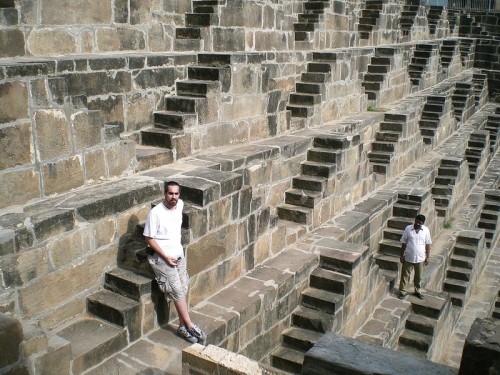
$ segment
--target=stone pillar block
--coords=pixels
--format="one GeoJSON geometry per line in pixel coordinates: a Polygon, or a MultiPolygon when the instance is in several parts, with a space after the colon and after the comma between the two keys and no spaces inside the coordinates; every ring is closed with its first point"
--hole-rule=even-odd
{"type": "Polygon", "coordinates": [[[476,318],[465,341],[459,372],[459,375],[486,374],[493,374],[500,373],[500,321],[492,318],[486,319],[476,318]]]}
{"type": "Polygon", "coordinates": [[[25,43],[23,31],[20,29],[5,29],[0,31],[0,58],[10,57],[25,56],[25,43]]]}
{"type": "MultiPolygon", "coordinates": [[[[0,123],[6,123],[15,121],[19,119],[25,119],[29,117],[28,110],[29,107],[28,102],[28,91],[25,82],[15,81],[17,82],[11,82],[0,84],[0,123]]],[[[0,37],[0,41],[4,39],[0,37]]],[[[1,53],[1,45],[0,47],[0,55],[1,53]]],[[[13,44],[15,43],[11,40],[13,44]]],[[[1,30],[0,35],[1,37],[1,30]]]]}
{"type": "Polygon", "coordinates": [[[47,163],[42,166],[42,175],[44,187],[44,194],[49,195],[56,193],[62,193],[78,187],[82,186],[84,182],[83,175],[83,168],[80,157],[76,156],[74,156],[55,162],[47,163]]]}
{"type": "Polygon", "coordinates": [[[122,141],[118,144],[110,147],[106,149],[106,160],[108,168],[109,177],[117,177],[122,175],[126,171],[130,168],[132,159],[135,158],[135,142],[131,141],[122,141]]]}
{"type": "Polygon", "coordinates": [[[0,191],[9,193],[0,195],[0,207],[7,207],[13,205],[25,203],[31,199],[38,198],[40,195],[40,175],[34,169],[30,168],[25,170],[18,170],[4,173],[0,173],[0,191]]]}
{"type": "Polygon", "coordinates": [[[74,25],[97,24],[110,24],[112,21],[112,0],[81,0],[77,1],[69,0],[40,0],[40,11],[42,20],[42,24],[55,25],[74,25]]]}
{"type": "Polygon", "coordinates": [[[73,127],[74,141],[75,149],[78,151],[85,148],[96,146],[102,143],[102,130],[104,125],[100,116],[100,111],[82,111],[76,113],[71,116],[71,120],[73,127]]]}
{"type": "Polygon", "coordinates": [[[22,123],[14,126],[0,129],[0,169],[5,169],[24,164],[33,163],[34,159],[33,151],[31,127],[31,123],[22,123]]]}
{"type": "Polygon", "coordinates": [[[102,52],[117,51],[140,51],[145,50],[145,35],[143,31],[129,28],[101,28],[96,31],[97,49],[102,52]]]}
{"type": "Polygon", "coordinates": [[[214,50],[219,52],[240,51],[245,51],[245,30],[242,28],[237,29],[229,28],[213,28],[213,42],[214,50]]]}
{"type": "Polygon", "coordinates": [[[94,182],[99,181],[105,179],[106,175],[106,166],[104,150],[103,149],[99,149],[84,154],[85,178],[86,182],[94,182]]]}
{"type": "Polygon", "coordinates": [[[22,327],[19,321],[13,317],[2,313],[0,313],[0,354],[0,368],[2,368],[15,363],[19,361],[20,345],[23,340],[23,332],[22,327]]]}
{"type": "MultiPolygon", "coordinates": [[[[61,55],[74,54],[78,52],[77,42],[77,38],[68,31],[70,30],[63,28],[65,29],[33,29],[26,39],[28,53],[34,56],[61,55]]],[[[58,12],[62,14],[67,12],[58,12]]]]}
{"type": "Polygon", "coordinates": [[[45,110],[39,110],[35,111],[34,118],[38,156],[41,161],[52,159],[63,156],[69,155],[72,149],[70,138],[70,134],[69,125],[64,112],[62,110],[54,109],[49,109],[45,110]]]}

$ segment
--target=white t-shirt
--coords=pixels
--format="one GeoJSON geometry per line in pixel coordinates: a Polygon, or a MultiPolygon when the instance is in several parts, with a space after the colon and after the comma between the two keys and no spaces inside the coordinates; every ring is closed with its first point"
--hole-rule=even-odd
{"type": "Polygon", "coordinates": [[[425,250],[425,246],[432,243],[429,229],[423,224],[417,234],[413,224],[406,227],[401,238],[400,242],[407,244],[404,253],[404,257],[405,261],[412,263],[420,263],[424,261],[426,253],[425,250]]]}
{"type": "Polygon", "coordinates": [[[153,238],[164,252],[167,257],[177,258],[184,256],[181,241],[181,236],[182,216],[184,204],[182,200],[179,199],[174,209],[170,209],[165,206],[163,202],[155,206],[150,212],[147,218],[143,234],[147,237],[153,238]]]}

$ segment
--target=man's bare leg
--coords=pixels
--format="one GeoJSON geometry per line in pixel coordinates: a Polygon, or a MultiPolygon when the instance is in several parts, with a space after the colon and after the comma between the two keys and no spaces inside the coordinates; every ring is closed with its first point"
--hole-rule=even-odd
{"type": "Polygon", "coordinates": [[[190,329],[193,325],[193,323],[191,322],[186,301],[185,299],[180,299],[182,300],[174,301],[174,305],[177,311],[179,319],[179,324],[180,326],[184,326],[190,329]]]}

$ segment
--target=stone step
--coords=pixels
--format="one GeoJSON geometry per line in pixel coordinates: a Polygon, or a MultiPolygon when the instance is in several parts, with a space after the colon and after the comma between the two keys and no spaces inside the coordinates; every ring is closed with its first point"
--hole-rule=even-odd
{"type": "Polygon", "coordinates": [[[367,155],[370,161],[371,162],[375,162],[385,164],[390,164],[394,156],[394,152],[385,152],[379,151],[375,152],[373,151],[369,151],[367,155]]]}
{"type": "Polygon", "coordinates": [[[72,357],[72,374],[80,374],[126,347],[128,345],[127,338],[127,333],[125,329],[116,326],[95,318],[84,318],[72,324],[57,332],[57,335],[67,340],[71,343],[72,357]]]}
{"type": "Polygon", "coordinates": [[[293,31],[296,32],[314,32],[317,26],[316,23],[310,22],[299,22],[293,24],[293,31]]]}
{"type": "Polygon", "coordinates": [[[313,210],[308,208],[288,204],[284,204],[277,207],[277,214],[280,219],[290,221],[301,224],[310,225],[312,224],[312,220],[313,210]]]}
{"type": "Polygon", "coordinates": [[[271,364],[272,366],[288,373],[295,374],[300,374],[302,370],[302,366],[304,358],[304,352],[299,351],[289,348],[285,347],[281,347],[271,354],[271,364]]]}
{"type": "Polygon", "coordinates": [[[432,337],[428,335],[422,333],[409,330],[404,330],[399,339],[399,344],[400,344],[406,347],[410,347],[422,352],[427,353],[432,343],[432,337]]]}
{"type": "Polygon", "coordinates": [[[325,74],[327,73],[331,73],[332,69],[332,64],[323,62],[309,62],[307,65],[307,72],[310,73],[321,73],[325,74]]]}
{"type": "Polygon", "coordinates": [[[323,177],[315,176],[301,175],[292,179],[292,187],[296,189],[301,189],[320,192],[324,191],[326,187],[327,179],[323,177]]]}
{"type": "Polygon", "coordinates": [[[458,267],[449,266],[446,271],[446,275],[448,278],[460,280],[467,281],[467,282],[471,280],[471,269],[458,267]]]}
{"type": "Polygon", "coordinates": [[[336,150],[341,150],[348,149],[358,144],[360,139],[359,136],[353,136],[353,137],[342,135],[320,135],[314,137],[313,146],[319,148],[331,149],[336,150]]]}
{"type": "Polygon", "coordinates": [[[314,147],[307,150],[307,160],[310,161],[322,163],[340,164],[342,161],[342,153],[339,151],[332,150],[321,148],[314,147]]]}
{"type": "Polygon", "coordinates": [[[364,81],[363,80],[362,85],[365,89],[365,93],[367,91],[377,92],[381,90],[382,83],[380,82],[368,82],[364,81]]]}
{"type": "Polygon", "coordinates": [[[219,19],[217,15],[212,13],[185,13],[185,22],[186,26],[193,27],[206,27],[218,24],[219,19]]]}
{"type": "Polygon", "coordinates": [[[372,151],[381,152],[395,152],[398,144],[390,142],[385,142],[375,141],[371,143],[372,151]]]}
{"type": "Polygon", "coordinates": [[[309,106],[303,105],[302,106],[298,105],[288,105],[287,104],[286,109],[290,111],[292,117],[307,118],[313,116],[314,112],[314,108],[313,106],[309,106]]]}
{"type": "Polygon", "coordinates": [[[323,335],[322,333],[314,331],[304,329],[296,327],[291,327],[282,332],[282,341],[285,346],[292,348],[296,350],[304,352],[310,349],[323,335]]]}
{"type": "Polygon", "coordinates": [[[368,72],[371,73],[385,74],[389,72],[390,72],[390,66],[388,65],[378,65],[370,64],[368,67],[368,72]]]}
{"type": "Polygon", "coordinates": [[[487,210],[483,208],[483,209],[481,212],[480,218],[482,219],[491,220],[498,220],[499,213],[496,211],[491,210],[487,210]]]}
{"type": "Polygon", "coordinates": [[[319,94],[324,95],[324,93],[325,89],[323,84],[318,83],[298,82],[296,84],[296,92],[298,93],[313,94],[319,94]]]}
{"type": "Polygon", "coordinates": [[[182,130],[174,129],[153,128],[145,129],[141,130],[141,144],[149,146],[153,146],[170,149],[176,149],[178,145],[184,141],[187,136],[182,130]]]}
{"type": "MultiPolygon", "coordinates": [[[[231,69],[228,67],[196,66],[189,66],[188,69],[188,77],[190,80],[211,81],[219,81],[223,83],[223,86],[230,86],[231,78],[231,69]]],[[[222,91],[227,91],[226,89],[222,91]]]]}
{"type": "Polygon", "coordinates": [[[306,330],[309,330],[321,333],[325,333],[330,331],[333,325],[334,318],[332,314],[327,314],[324,312],[319,310],[313,309],[303,306],[297,306],[292,313],[291,319],[292,325],[306,330]]]}
{"type": "Polygon", "coordinates": [[[469,284],[469,282],[462,280],[453,279],[446,277],[443,283],[443,290],[448,292],[452,292],[465,294],[467,291],[469,284]]]}
{"type": "Polygon", "coordinates": [[[419,332],[426,335],[433,336],[435,332],[437,324],[437,321],[428,317],[411,313],[410,313],[406,320],[405,328],[412,331],[419,332]]]}
{"type": "Polygon", "coordinates": [[[176,84],[177,95],[181,96],[204,97],[210,94],[214,93],[218,93],[220,90],[220,83],[217,81],[190,80],[189,80],[184,81],[177,81],[176,84]]]}
{"type": "Polygon", "coordinates": [[[159,128],[172,129],[177,129],[181,130],[187,128],[193,127],[198,124],[197,117],[196,113],[187,113],[171,111],[155,111],[153,115],[154,115],[154,121],[155,127],[159,128]]]}
{"type": "Polygon", "coordinates": [[[449,303],[449,296],[445,293],[438,293],[429,291],[425,291],[423,294],[424,298],[425,299],[421,300],[411,294],[409,299],[412,305],[412,311],[416,314],[422,315],[434,319],[439,319],[442,311],[444,311],[446,307],[449,303]]]}
{"type": "Polygon", "coordinates": [[[137,171],[143,171],[173,163],[174,161],[174,156],[172,150],[168,149],[142,145],[136,143],[135,147],[136,151],[136,156],[138,163],[135,169],[137,171]]]}
{"type": "Polygon", "coordinates": [[[318,267],[311,273],[310,278],[309,285],[314,288],[329,291],[341,295],[345,295],[349,293],[351,289],[352,281],[350,276],[340,273],[334,271],[328,270],[318,267]]]}
{"type": "Polygon", "coordinates": [[[468,257],[473,258],[475,258],[478,250],[477,246],[473,246],[465,244],[460,244],[456,243],[453,249],[453,254],[455,255],[468,257]]]}
{"type": "Polygon", "coordinates": [[[337,165],[335,164],[323,163],[311,161],[306,161],[301,163],[301,173],[305,175],[311,176],[315,176],[327,178],[332,177],[336,173],[337,169],[337,165]]]}
{"type": "Polygon", "coordinates": [[[395,240],[383,239],[383,240],[379,242],[379,253],[386,255],[390,255],[395,257],[399,257],[401,253],[401,244],[400,242],[395,240]]]}
{"type": "Polygon", "coordinates": [[[370,64],[375,65],[379,65],[390,66],[391,64],[391,59],[392,58],[388,57],[372,56],[370,60],[370,64]]]}
{"type": "Polygon", "coordinates": [[[304,3],[304,10],[310,12],[310,11],[314,12],[315,11],[319,11],[323,12],[325,8],[327,8],[329,4],[327,2],[321,1],[308,1],[304,3]]]}
{"type": "Polygon", "coordinates": [[[183,52],[184,51],[199,51],[202,47],[202,40],[197,38],[198,39],[180,38],[176,38],[174,42],[174,47],[175,51],[183,52]]]}
{"type": "Polygon", "coordinates": [[[361,259],[368,253],[368,246],[352,243],[348,243],[331,239],[329,242],[320,248],[320,258],[319,263],[322,268],[348,275],[352,275],[355,269],[361,263],[361,259]]]}
{"type": "Polygon", "coordinates": [[[323,22],[324,18],[324,16],[323,14],[313,13],[302,13],[298,15],[298,21],[301,22],[305,22],[318,23],[323,22]]]}
{"type": "Polygon", "coordinates": [[[402,231],[407,227],[405,226],[412,224],[413,222],[413,218],[403,217],[391,217],[387,222],[387,227],[389,228],[396,229],[402,231]]]}
{"type": "Polygon", "coordinates": [[[319,201],[320,203],[322,197],[322,193],[317,191],[298,189],[290,189],[285,192],[285,203],[288,204],[293,205],[310,208],[314,208],[319,201]]]}
{"type": "Polygon", "coordinates": [[[165,98],[165,106],[167,111],[181,112],[190,114],[199,113],[207,103],[207,98],[194,96],[195,97],[183,96],[170,96],[165,98]]]}
{"type": "Polygon", "coordinates": [[[452,254],[450,257],[450,266],[462,269],[467,269],[471,270],[474,268],[475,258],[466,256],[461,256],[456,254],[452,254]]]}
{"type": "Polygon", "coordinates": [[[456,292],[448,291],[452,305],[458,307],[462,307],[464,306],[466,302],[465,300],[466,298],[466,294],[460,292],[456,292]]]}
{"type": "Polygon", "coordinates": [[[433,196],[435,206],[438,207],[449,207],[450,201],[450,196],[436,195],[433,196]]]}
{"type": "Polygon", "coordinates": [[[364,81],[367,82],[376,82],[381,83],[379,82],[384,82],[385,78],[385,76],[384,74],[372,73],[366,73],[363,78],[364,81]]]}
{"type": "Polygon", "coordinates": [[[343,295],[325,290],[310,287],[301,292],[301,302],[302,306],[322,311],[333,316],[339,308],[343,303],[343,295]]]}
{"type": "Polygon", "coordinates": [[[289,102],[291,105],[295,105],[312,106],[321,103],[322,99],[322,95],[320,94],[313,94],[295,93],[291,93],[289,96],[289,102]]]}
{"type": "Polygon", "coordinates": [[[496,230],[497,224],[497,220],[492,220],[481,218],[478,223],[477,226],[479,228],[493,230],[493,231],[496,230]]]}
{"type": "Polygon", "coordinates": [[[129,334],[129,341],[136,341],[141,335],[141,321],[142,319],[141,306],[138,302],[108,290],[101,290],[87,297],[87,311],[92,314],[100,318],[127,329],[129,334]]]}
{"type": "Polygon", "coordinates": [[[414,219],[420,211],[420,207],[418,206],[396,202],[393,206],[392,214],[396,217],[404,217],[414,219]]]}
{"type": "Polygon", "coordinates": [[[389,240],[397,241],[399,242],[402,236],[402,230],[397,229],[386,228],[383,232],[383,238],[389,240]]]}
{"type": "Polygon", "coordinates": [[[380,131],[376,133],[375,139],[378,141],[385,142],[385,141],[390,142],[398,142],[401,136],[401,133],[396,131],[380,131]]]}
{"type": "Polygon", "coordinates": [[[310,72],[306,72],[301,74],[301,81],[303,82],[318,83],[326,83],[330,81],[331,81],[331,73],[326,73],[310,72]]]}
{"type": "Polygon", "coordinates": [[[453,187],[449,186],[450,185],[445,186],[441,185],[437,185],[435,184],[432,188],[431,190],[432,194],[437,195],[452,195],[453,191],[453,187]]]}
{"type": "Polygon", "coordinates": [[[196,27],[189,27],[185,28],[176,28],[175,33],[176,31],[176,39],[201,39],[201,29],[196,27]]]}
{"type": "Polygon", "coordinates": [[[104,287],[109,290],[131,299],[140,302],[142,297],[151,294],[153,281],[151,278],[140,275],[128,270],[120,268],[117,268],[105,273],[104,287]]]}

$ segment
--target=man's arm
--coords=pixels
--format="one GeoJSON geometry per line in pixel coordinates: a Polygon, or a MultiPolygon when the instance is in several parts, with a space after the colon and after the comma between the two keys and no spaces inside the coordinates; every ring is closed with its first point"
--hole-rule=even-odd
{"type": "Polygon", "coordinates": [[[173,267],[177,265],[177,261],[175,259],[165,256],[165,255],[160,247],[154,238],[148,237],[146,235],[145,240],[146,244],[154,251],[171,266],[173,267]]]}
{"type": "Polygon", "coordinates": [[[400,262],[403,263],[405,262],[404,255],[404,254],[406,247],[406,243],[402,243],[401,247],[400,262]]]}
{"type": "Polygon", "coordinates": [[[425,247],[426,257],[425,255],[424,265],[427,265],[429,261],[430,251],[430,244],[426,244],[425,247]]]}

